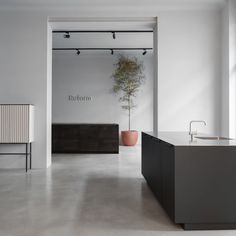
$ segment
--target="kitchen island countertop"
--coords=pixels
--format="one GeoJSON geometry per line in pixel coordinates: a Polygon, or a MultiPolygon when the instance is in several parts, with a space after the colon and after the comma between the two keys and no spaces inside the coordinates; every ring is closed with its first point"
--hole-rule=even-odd
{"type": "Polygon", "coordinates": [[[225,140],[213,140],[199,139],[195,137],[203,137],[207,136],[211,137],[216,135],[203,134],[199,134],[195,136],[192,142],[188,132],[179,132],[169,131],[163,132],[165,131],[161,132],[158,132],[158,134],[154,134],[153,132],[142,132],[144,133],[168,143],[173,145],[176,146],[236,146],[236,141],[235,139],[225,140]]]}

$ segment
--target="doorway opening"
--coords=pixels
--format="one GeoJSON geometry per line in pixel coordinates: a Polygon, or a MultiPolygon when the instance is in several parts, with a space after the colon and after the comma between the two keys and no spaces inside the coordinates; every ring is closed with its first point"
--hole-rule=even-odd
{"type": "MultiPolygon", "coordinates": [[[[157,132],[157,18],[109,18],[69,19],[54,18],[49,21],[50,28],[49,36],[52,40],[51,48],[52,64],[52,125],[64,124],[68,125],[83,124],[119,124],[119,131],[127,129],[127,113],[121,109],[118,99],[111,91],[113,82],[111,78],[114,69],[114,65],[117,61],[120,55],[136,58],[144,64],[145,83],[141,88],[137,98],[137,107],[133,112],[131,119],[131,129],[135,129],[139,131],[150,131],[157,132]]],[[[65,145],[69,146],[78,145],[78,140],[74,140],[75,127],[74,126],[69,130],[59,131],[59,136],[68,132],[73,136],[71,141],[66,136],[65,145]]],[[[116,126],[105,128],[110,133],[114,132],[116,126]]],[[[97,144],[91,143],[90,148],[97,144]]],[[[141,140],[139,133],[139,145],[141,140]]],[[[80,130],[85,128],[79,126],[80,130]]]]}

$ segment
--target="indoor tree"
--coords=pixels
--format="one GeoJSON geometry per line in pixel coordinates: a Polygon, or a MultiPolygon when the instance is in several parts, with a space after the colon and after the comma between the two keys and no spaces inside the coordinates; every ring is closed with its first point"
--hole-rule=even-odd
{"type": "Polygon", "coordinates": [[[143,62],[137,61],[139,60],[135,57],[131,58],[123,55],[119,55],[118,61],[115,65],[115,70],[113,74],[112,75],[113,80],[114,78],[113,92],[120,95],[119,100],[122,103],[121,108],[128,111],[128,131],[131,132],[131,111],[136,105],[134,104],[134,100],[141,86],[144,82],[145,81],[144,70],[143,62]]]}

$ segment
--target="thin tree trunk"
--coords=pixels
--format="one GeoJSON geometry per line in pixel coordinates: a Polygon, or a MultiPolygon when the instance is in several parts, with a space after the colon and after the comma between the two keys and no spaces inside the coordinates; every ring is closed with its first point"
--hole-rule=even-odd
{"type": "Polygon", "coordinates": [[[130,129],[130,104],[131,106],[130,101],[130,97],[129,95],[128,104],[129,110],[128,108],[129,114],[129,131],[130,129]]]}

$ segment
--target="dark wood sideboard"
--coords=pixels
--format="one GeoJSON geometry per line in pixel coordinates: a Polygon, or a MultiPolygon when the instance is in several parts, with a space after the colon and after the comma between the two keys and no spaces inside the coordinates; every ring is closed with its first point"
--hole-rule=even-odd
{"type": "Polygon", "coordinates": [[[119,153],[119,125],[117,124],[59,124],[57,123],[52,125],[52,153],[119,153]]]}

